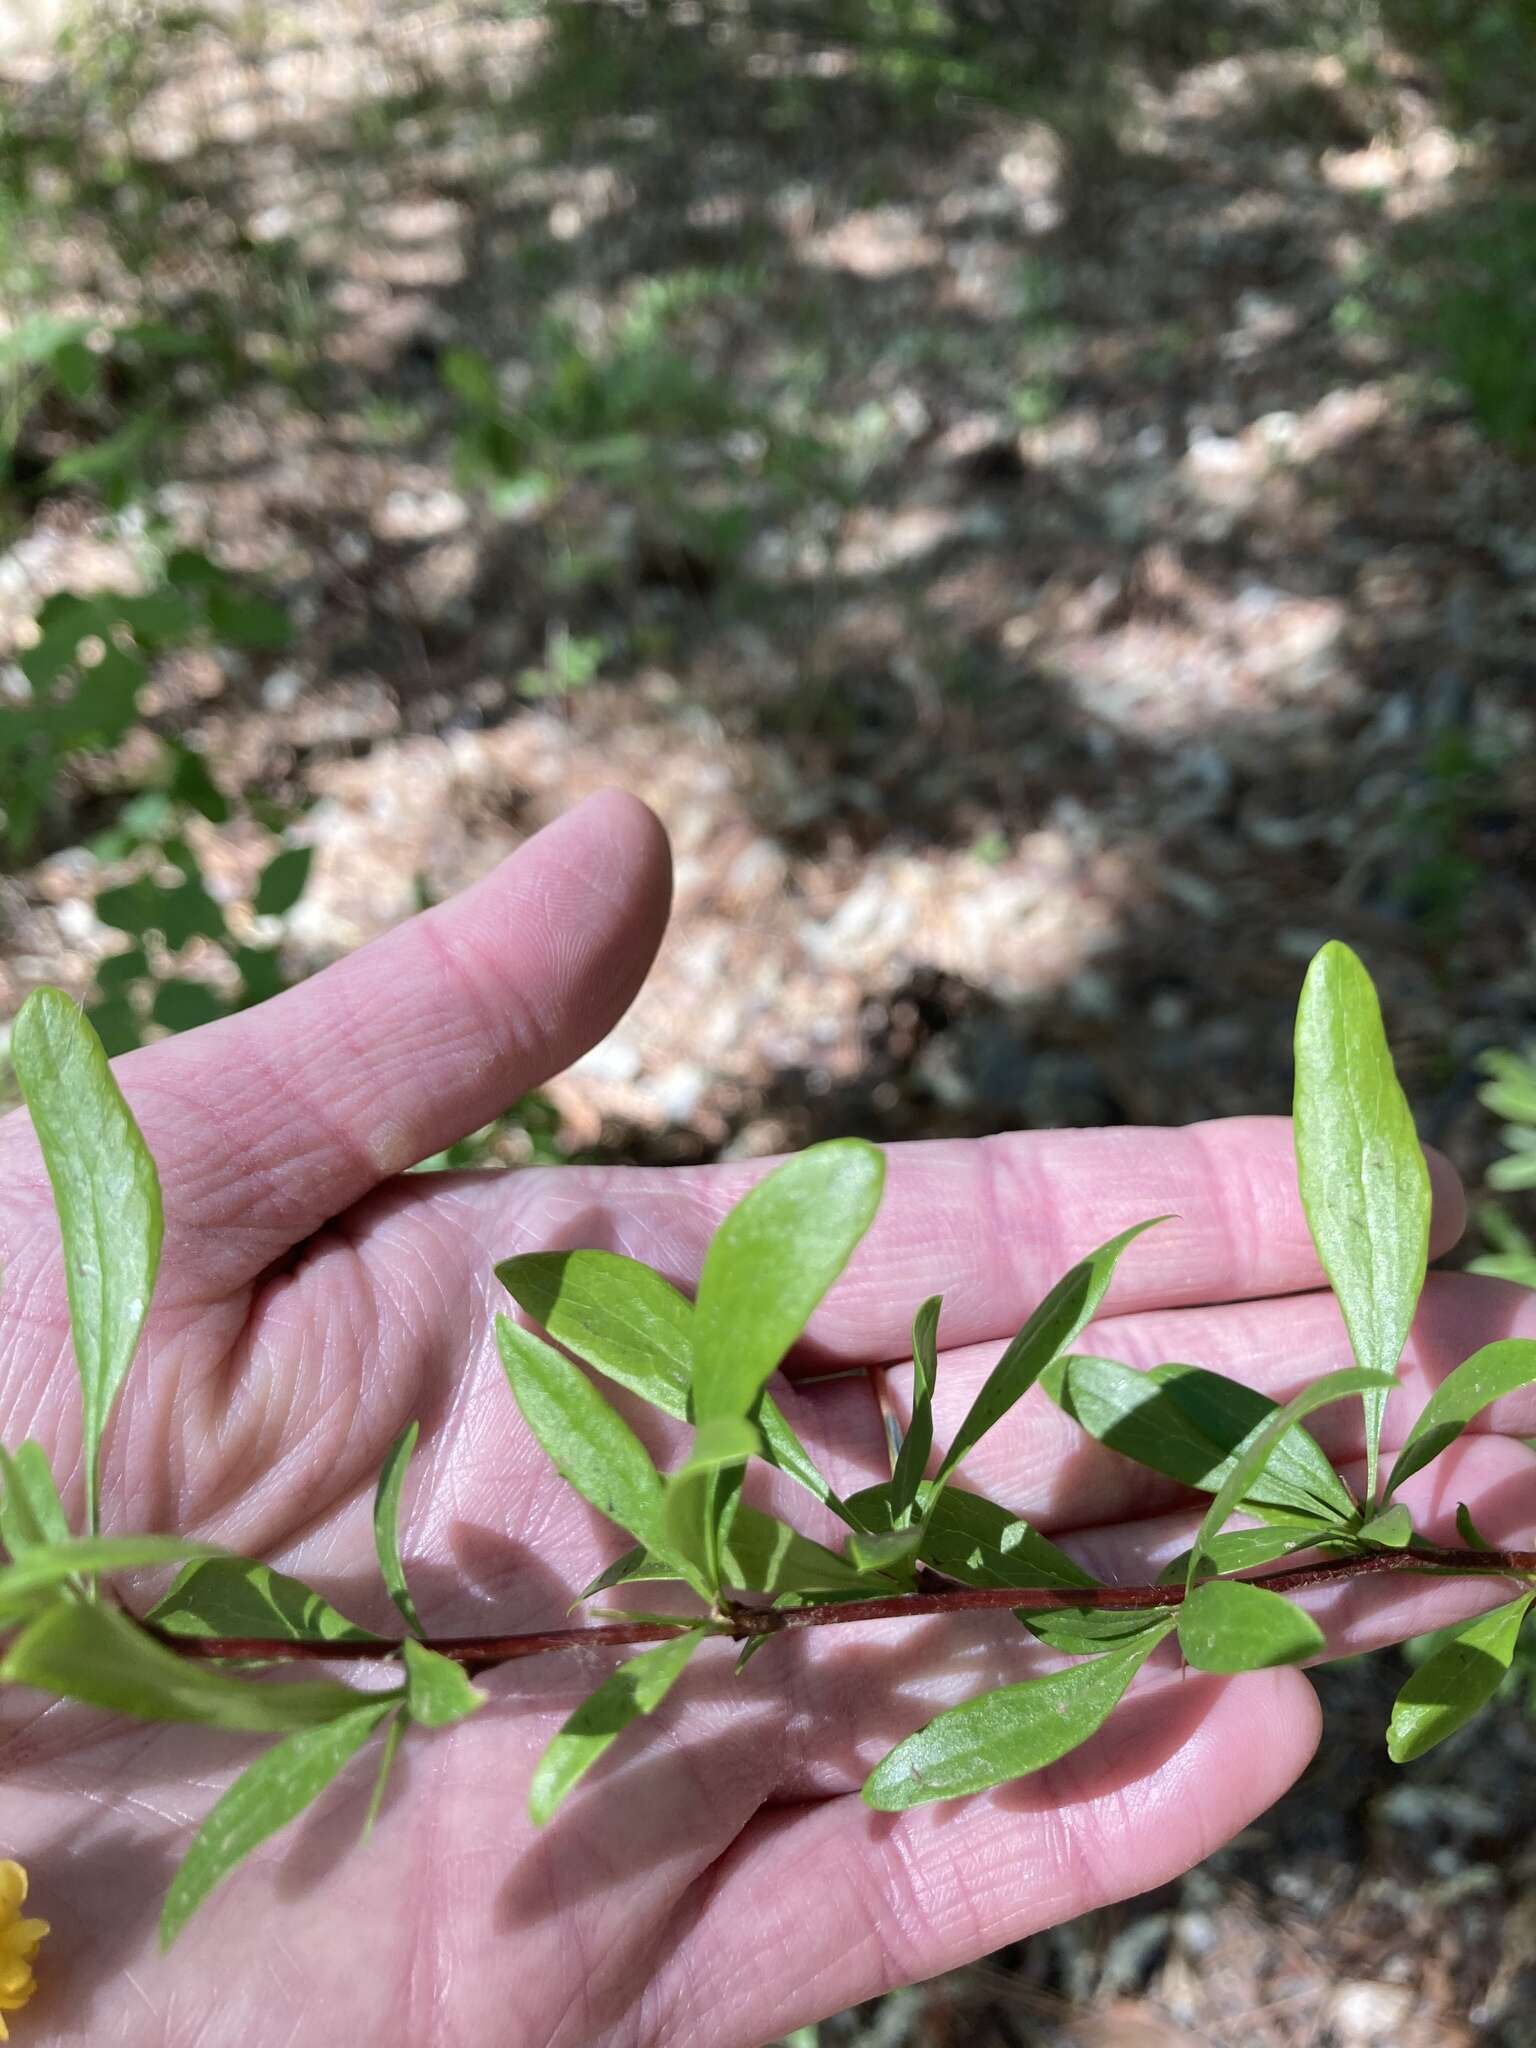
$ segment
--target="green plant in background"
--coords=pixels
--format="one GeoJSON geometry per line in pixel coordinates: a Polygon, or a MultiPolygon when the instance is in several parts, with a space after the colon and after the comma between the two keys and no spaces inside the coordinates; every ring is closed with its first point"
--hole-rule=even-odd
{"type": "Polygon", "coordinates": [[[432,1644],[402,1567],[398,1510],[415,1424],[389,1450],[373,1516],[381,1575],[406,1627],[399,1641],[369,1635],[300,1581],[177,1535],[99,1534],[99,1450],[153,1295],[163,1224],[155,1169],[89,1024],[59,991],[38,991],[17,1019],[12,1053],[55,1191],[84,1411],[85,1533],[72,1535],[42,1448],[31,1442],[2,1457],[0,1679],[147,1721],[187,1721],[276,1738],[218,1800],[171,1883],[161,1922],[167,1944],[226,1873],[371,1748],[382,1782],[401,1742],[432,1738],[482,1704],[464,1669],[516,1656],[647,1640],[567,1719],[535,1769],[531,1813],[546,1822],[630,1725],[653,1711],[712,1637],[736,1642],[742,1663],[794,1629],[977,1609],[1007,1610],[1067,1661],[1044,1675],[984,1691],[899,1741],[868,1777],[865,1800],[885,1812],[976,1792],[1043,1768],[1095,1734],[1161,1644],[1201,1671],[1240,1672],[1319,1654],[1323,1633],[1291,1595],[1381,1570],[1511,1581],[1515,1597],[1453,1632],[1406,1681],[1392,1714],[1388,1749],[1402,1762],[1461,1727],[1501,1684],[1536,1589],[1536,1554],[1489,1549],[1462,1510],[1459,1548],[1428,1545],[1398,1494],[1494,1399],[1536,1381],[1536,1342],[1509,1340],[1482,1348],[1440,1383],[1385,1471],[1378,1455],[1383,1411],[1426,1272],[1430,1201],[1427,1169],[1387,1048],[1374,989],[1355,955],[1332,943],[1312,962],[1298,1011],[1295,1143],[1301,1195],[1316,1247],[1341,1307],[1356,1363],[1323,1375],[1282,1407],[1224,1375],[1177,1363],[1142,1372],[1074,1351],[1128,1245],[1162,1219],[1133,1222],[1058,1282],[1006,1349],[942,1453],[933,1440],[939,1297],[915,1314],[913,1416],[888,1480],[842,1499],[817,1468],[769,1390],[774,1375],[872,1222],[882,1197],[883,1155],[857,1138],[817,1145],[771,1172],[723,1220],[708,1247],[692,1303],[646,1265],[602,1250],[520,1254],[496,1269],[512,1297],[546,1335],[498,1316],[497,1342],[518,1409],[566,1481],[631,1539],[582,1597],[646,1581],[671,1581],[695,1596],[692,1616],[638,1616],[581,1630],[432,1644]],[[1037,1384],[1104,1445],[1211,1497],[1189,1552],[1146,1587],[1106,1586],[1020,1519],[957,1482],[968,1453],[1037,1384]],[[841,1550],[817,1542],[741,1497],[754,1458],[791,1477],[845,1526],[841,1550]],[[1349,1398],[1364,1403],[1368,1479],[1355,1494],[1302,1425],[1319,1408],[1349,1398]],[[689,1425],[682,1460],[663,1473],[582,1365],[689,1425]],[[392,1662],[396,1682],[368,1693],[329,1679],[270,1688],[251,1667],[314,1658],[392,1662]],[[172,1589],[143,1619],[95,1590],[100,1576],[168,1562],[183,1566],[172,1589]]]}
{"type": "MultiPolygon", "coordinates": [[[[1479,1101],[1505,1123],[1502,1133],[1508,1151],[1488,1169],[1488,1185],[1499,1192],[1521,1193],[1536,1189],[1536,1056],[1495,1049],[1483,1055],[1479,1066],[1489,1078],[1479,1092],[1479,1101]]],[[[1476,1221],[1492,1250],[1469,1263],[1471,1273],[1506,1279],[1536,1289],[1536,1243],[1501,1203],[1489,1202],[1479,1205],[1476,1221]]]]}
{"type": "Polygon", "coordinates": [[[156,662],[172,652],[200,646],[269,650],[286,645],[290,627],[282,609],[194,550],[173,552],[157,585],[141,595],[58,593],[45,603],[35,622],[36,639],[16,660],[24,696],[0,707],[0,788],[4,793],[4,837],[12,854],[26,853],[58,797],[64,772],[82,755],[108,752],[119,744],[139,720],[139,698],[156,662]]]}

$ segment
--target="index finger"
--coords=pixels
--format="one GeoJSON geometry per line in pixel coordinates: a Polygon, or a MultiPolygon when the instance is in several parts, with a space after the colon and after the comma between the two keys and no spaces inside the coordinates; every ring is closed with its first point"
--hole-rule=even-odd
{"type": "MultiPolygon", "coordinates": [[[[793,1364],[808,1372],[906,1356],[912,1312],[929,1294],[945,1295],[940,1339],[946,1348],[1010,1336],[1069,1267],[1128,1226],[1159,1215],[1170,1219],[1136,1240],[1119,1261],[1104,1315],[1284,1294],[1317,1288],[1323,1280],[1298,1197],[1288,1118],[1225,1119],[1176,1129],[1116,1128],[1007,1134],[983,1139],[890,1145],[885,1196],[870,1232],[811,1323],[793,1364]]],[[[690,1294],[710,1235],[727,1210],[776,1163],[772,1160],[685,1169],[555,1169],[484,1186],[499,1257],[521,1250],[614,1249],[651,1264],[690,1294]]],[[[1435,1201],[1432,1253],[1454,1244],[1465,1218],[1461,1184],[1447,1160],[1429,1154],[1435,1201]]]]}

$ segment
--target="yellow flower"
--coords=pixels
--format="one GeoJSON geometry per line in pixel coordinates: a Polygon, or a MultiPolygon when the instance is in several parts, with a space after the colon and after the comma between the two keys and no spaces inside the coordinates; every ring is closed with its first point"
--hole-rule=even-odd
{"type": "Polygon", "coordinates": [[[36,1988],[31,1964],[41,1940],[50,1932],[48,1923],[40,1919],[22,1917],[20,1910],[26,1899],[28,1887],[26,1870],[13,1860],[0,1859],[0,2042],[10,2039],[4,2015],[24,2007],[36,1988]]]}

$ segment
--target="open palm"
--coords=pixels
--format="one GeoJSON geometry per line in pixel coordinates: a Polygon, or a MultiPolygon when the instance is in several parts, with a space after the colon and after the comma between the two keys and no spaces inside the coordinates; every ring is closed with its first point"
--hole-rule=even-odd
{"type": "MultiPolygon", "coordinates": [[[[30,1866],[35,1909],[53,1922],[26,2039],[187,2047],[250,2042],[739,2048],[1178,1873],[1264,1809],[1305,1766],[1318,1732],[1312,1689],[1290,1669],[1223,1681],[1155,1668],[1106,1731],[1053,1769],[959,1806],[882,1817],[856,1798],[872,1762],[940,1706],[1033,1668],[1030,1641],[1002,1616],[824,1630],[770,1646],[736,1678],[728,1645],[706,1646],[636,1757],[619,1749],[541,1836],[525,1819],[528,1775],[555,1726],[612,1662],[593,1653],[537,1659],[489,1675],[490,1706],[454,1730],[407,1745],[372,1841],[356,1846],[367,1770],[234,1875],[162,1959],[153,1943],[160,1898],[192,1829],[253,1750],[250,1739],[126,1723],[13,1692],[0,1719],[0,1851],[30,1866]]],[[[614,1022],[641,982],[667,916],[668,858],[660,827],[637,803],[610,795],[569,814],[481,884],[267,1006],[120,1061],[118,1073],[162,1170],[168,1229],[157,1307],[106,1446],[103,1527],[201,1534],[299,1573],[366,1625],[392,1624],[372,1563],[371,1491],[385,1448],[410,1418],[423,1430],[405,1501],[406,1565],[430,1635],[546,1627],[625,1541],[560,1483],[519,1417],[491,1344],[495,1260],[522,1250],[597,1246],[633,1254],[689,1286],[713,1225],[762,1167],[662,1171],[587,1169],[399,1177],[574,1058],[614,1022]]],[[[915,1302],[944,1291],[940,1441],[1013,1330],[1072,1259],[1146,1214],[1178,1212],[1126,1254],[1093,1348],[1137,1365],[1190,1358],[1284,1396],[1346,1354],[1296,1203],[1286,1124],[1249,1119],[1188,1130],[1062,1133],[896,1148],[881,1218],[810,1330],[790,1419],[843,1491],[889,1470],[868,1368],[901,1359],[915,1302]]],[[[1036,1394],[1022,1403],[967,1464],[966,1481],[1035,1521],[1108,1578],[1143,1579],[1189,1538],[1188,1495],[1095,1446],[1036,1394]]],[[[47,1181],[24,1118],[0,1125],[0,1437],[38,1436],[67,1474],[80,1439],[59,1249],[47,1181]]],[[[1496,1543],[1527,1532],[1532,1459],[1520,1442],[1485,1429],[1408,1488],[1421,1529],[1448,1537],[1459,1498],[1496,1543]]],[[[1427,1290],[1404,1375],[1432,1383],[1473,1347],[1536,1319],[1517,1289],[1442,1275],[1427,1290]]],[[[1376,1584],[1337,1590],[1320,1611],[1334,1647],[1359,1647],[1447,1619],[1477,1594],[1376,1584]]],[[[1438,1243],[1459,1228],[1459,1195],[1439,1173],[1438,1243]]],[[[1341,1462],[1359,1449],[1339,1408],[1320,1433],[1341,1462]]],[[[827,1541],[813,1502],[762,1497],[827,1541]]],[[[633,1417],[660,1457],[675,1449],[664,1418],[633,1417]]],[[[1532,1413],[1493,1410],[1491,1423],[1529,1431],[1532,1413]]]]}

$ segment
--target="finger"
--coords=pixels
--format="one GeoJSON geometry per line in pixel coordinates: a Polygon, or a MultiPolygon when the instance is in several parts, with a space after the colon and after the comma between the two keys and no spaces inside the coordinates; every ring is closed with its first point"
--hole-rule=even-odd
{"type": "MultiPolygon", "coordinates": [[[[945,1295],[942,1336],[948,1346],[1010,1336],[1071,1264],[1131,1224],[1162,1214],[1171,1217],[1126,1250],[1108,1298],[1113,1312],[1275,1295],[1318,1286],[1322,1278],[1298,1199],[1289,1120],[1246,1117],[1169,1130],[1120,1128],[1013,1134],[973,1141],[891,1145],[887,1187],[877,1220],[837,1287],[812,1320],[802,1363],[876,1362],[905,1355],[913,1310],[932,1292],[945,1295]]],[[[501,1257],[520,1250],[594,1248],[620,1251],[654,1265],[690,1292],[710,1234],[724,1214],[775,1161],[685,1170],[587,1170],[577,1182],[567,1169],[485,1184],[478,1194],[501,1257]]],[[[1448,1162],[1431,1153],[1437,1254],[1460,1236],[1465,1210],[1459,1182],[1448,1162]]]]}
{"type": "Polygon", "coordinates": [[[1227,1682],[1195,1677],[1156,1685],[1128,1703],[1088,1745],[1048,1771],[972,1799],[889,1816],[872,1813],[856,1795],[761,1814],[699,1884],[676,1918],[687,1944],[664,1944],[655,2009],[736,2013],[735,2023],[717,2035],[722,2048],[745,2048],[901,1985],[953,1968],[1085,1911],[1153,1888],[1200,1861],[1283,1795],[1310,1760],[1320,1732],[1317,1702],[1305,1678],[1287,1670],[1227,1682]],[[755,2003],[743,2010],[741,1929],[751,1928],[755,2003]]]}
{"type": "Polygon", "coordinates": [[[592,1044],[627,1007],[649,966],[666,919],[670,864],[662,827],[637,800],[609,791],[556,820],[476,886],[409,922],[269,1003],[123,1059],[117,1069],[161,1168],[170,1230],[198,1236],[201,1275],[226,1280],[231,1265],[255,1271],[383,1180],[477,1127],[592,1044]],[[221,1261],[221,1273],[208,1276],[208,1257],[221,1261]]]}
{"type": "MultiPolygon", "coordinates": [[[[1333,1295],[1318,1293],[1252,1303],[1165,1311],[1105,1319],[1086,1331],[1079,1348],[1142,1370],[1168,1360],[1192,1361],[1229,1374],[1282,1403],[1319,1375],[1351,1363],[1347,1335],[1333,1295]]],[[[1189,1498],[1188,1490],[1100,1444],[1038,1390],[1028,1395],[966,1459],[959,1483],[994,1498],[1047,1529],[1113,1522],[1163,1510],[1189,1498]]],[[[1457,1364],[1483,1345],[1513,1335],[1536,1339],[1536,1293],[1501,1282],[1449,1272],[1430,1275],[1401,1363],[1402,1390],[1389,1401],[1383,1443],[1397,1449],[1430,1394],[1457,1364]]],[[[948,1442],[1002,1350],[994,1344],[946,1353],[941,1360],[935,1402],[936,1442],[948,1442]]],[[[1305,1425],[1335,1462],[1363,1454],[1362,1412],[1357,1398],[1319,1410],[1305,1425]]],[[[1536,1434],[1535,1386],[1504,1399],[1472,1420],[1472,1431],[1536,1434]]],[[[895,1368],[886,1377],[892,1406],[903,1425],[910,1414],[911,1368],[895,1368]]]]}

